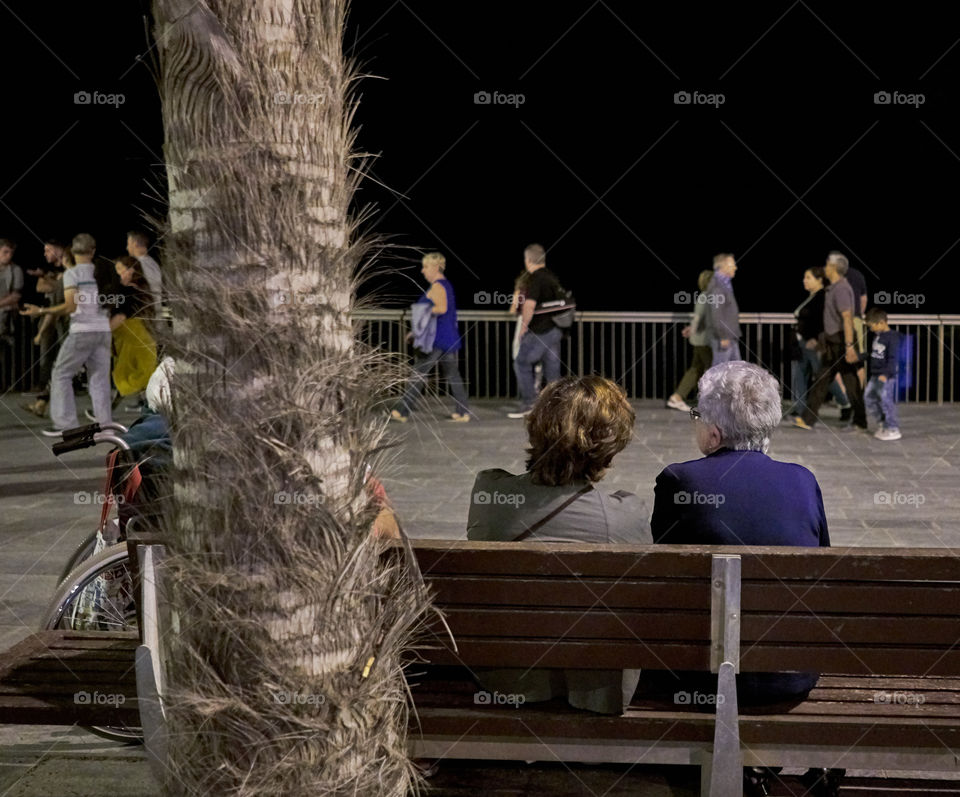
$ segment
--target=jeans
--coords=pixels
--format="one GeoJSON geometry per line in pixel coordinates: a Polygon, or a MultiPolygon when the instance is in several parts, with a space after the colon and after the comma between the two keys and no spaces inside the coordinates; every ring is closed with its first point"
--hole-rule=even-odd
{"type": "Polygon", "coordinates": [[[898,414],[896,406],[897,378],[889,376],[885,382],[881,382],[878,377],[871,377],[868,383],[864,398],[866,407],[869,413],[877,418],[884,428],[895,430],[899,430],[898,414]]]}
{"type": "MultiPolygon", "coordinates": [[[[805,401],[814,377],[818,374],[821,368],[821,357],[816,349],[809,349],[801,347],[802,359],[792,361],[791,368],[791,382],[793,405],[790,410],[791,413],[802,414],[806,407],[805,401]]],[[[843,390],[835,380],[830,385],[829,392],[833,397],[838,407],[846,407],[849,403],[843,390]]]]}
{"type": "Polygon", "coordinates": [[[727,349],[721,349],[719,339],[711,339],[712,361],[712,365],[716,365],[721,363],[740,360],[742,359],[739,348],[739,344],[737,340],[730,340],[727,349]]]}
{"type": "Polygon", "coordinates": [[[863,428],[867,428],[867,421],[862,388],[856,373],[861,364],[859,360],[855,363],[849,363],[845,358],[845,345],[842,333],[832,338],[827,338],[821,368],[809,393],[807,405],[801,416],[802,420],[809,425],[813,425],[818,420],[817,413],[837,373],[841,375],[853,413],[853,425],[863,428]]]}
{"type": "Polygon", "coordinates": [[[50,416],[55,429],[68,429],[78,426],[77,414],[72,382],[74,376],[86,365],[88,377],[88,390],[93,406],[93,410],[98,423],[108,423],[112,419],[111,408],[110,365],[111,361],[111,332],[73,332],[64,339],[54,365],[51,380],[50,416]]]}
{"type": "Polygon", "coordinates": [[[514,361],[514,369],[518,382],[521,404],[524,410],[531,409],[536,399],[535,366],[542,362],[545,385],[559,379],[561,370],[560,347],[563,334],[561,329],[554,327],[548,331],[538,334],[528,330],[521,339],[518,353],[514,361]]]}
{"type": "Polygon", "coordinates": [[[436,347],[430,354],[417,353],[414,366],[414,375],[396,408],[403,415],[408,415],[426,386],[426,378],[431,372],[434,366],[439,363],[442,374],[447,383],[455,403],[454,412],[464,415],[469,414],[468,399],[462,378],[459,372],[459,357],[457,351],[445,351],[436,347]]]}

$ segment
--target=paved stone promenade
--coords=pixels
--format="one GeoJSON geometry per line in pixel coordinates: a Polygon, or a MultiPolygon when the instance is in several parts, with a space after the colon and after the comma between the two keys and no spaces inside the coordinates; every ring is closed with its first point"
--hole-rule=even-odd
{"type": "MultiPolygon", "coordinates": [[[[960,406],[905,405],[900,407],[903,438],[896,442],[881,442],[868,435],[842,430],[836,409],[824,409],[825,420],[811,432],[783,426],[773,435],[770,455],[777,459],[798,463],[812,470],[821,485],[833,546],[960,547],[960,406]]],[[[516,473],[524,471],[526,437],[523,420],[508,420],[497,403],[478,407],[479,422],[467,424],[443,422],[443,409],[411,416],[411,422],[392,426],[401,445],[385,484],[411,537],[463,538],[474,477],[478,470],[497,466],[516,473]]],[[[609,490],[624,489],[642,496],[651,512],[656,475],[668,464],[700,457],[687,414],[666,409],[657,401],[636,402],[635,440],[618,456],[603,483],[609,490]]]]}
{"type": "MultiPolygon", "coordinates": [[[[960,547],[960,407],[902,405],[902,441],[883,443],[852,432],[843,432],[829,416],[814,433],[784,427],[774,437],[771,455],[782,460],[802,463],[816,474],[822,489],[834,545],[960,547]]],[[[88,498],[102,489],[104,449],[75,452],[58,460],[50,454],[50,440],[39,435],[43,423],[19,409],[20,398],[14,395],[0,399],[0,651],[35,629],[69,552],[94,528],[100,510],[88,498]]],[[[443,421],[443,408],[414,415],[407,425],[392,425],[398,445],[384,483],[412,537],[463,538],[474,475],[480,468],[501,467],[518,473],[523,470],[525,436],[523,422],[507,419],[498,402],[477,406],[478,421],[463,425],[443,421]]],[[[140,750],[105,743],[79,729],[0,726],[0,797],[156,794],[140,750]]],[[[652,510],[654,477],[667,464],[697,457],[690,420],[653,402],[637,402],[636,438],[619,457],[603,485],[640,494],[652,510]]],[[[576,775],[562,768],[523,770],[517,777],[526,784],[537,781],[544,794],[696,794],[696,775],[675,768],[638,768],[628,774],[608,768],[576,767],[576,775]]],[[[483,788],[492,794],[534,793],[511,778],[512,769],[461,770],[461,781],[479,777],[492,786],[483,788]],[[490,791],[502,779],[504,790],[490,791]]],[[[434,794],[477,793],[452,782],[434,794]]]]}

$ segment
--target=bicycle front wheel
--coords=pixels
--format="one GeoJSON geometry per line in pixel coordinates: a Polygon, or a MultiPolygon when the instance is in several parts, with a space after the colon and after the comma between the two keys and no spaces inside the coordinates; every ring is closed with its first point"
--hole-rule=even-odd
{"type": "Polygon", "coordinates": [[[43,618],[42,629],[57,629],[121,631],[137,630],[136,606],[134,600],[134,586],[129,567],[127,543],[118,543],[81,562],[58,586],[43,618]]]}
{"type": "MultiPolygon", "coordinates": [[[[42,628],[103,631],[138,631],[133,578],[129,568],[127,543],[118,543],[103,550],[80,564],[58,587],[45,613],[42,628]]],[[[139,727],[112,726],[108,727],[88,727],[92,732],[110,740],[131,743],[142,742],[142,731],[139,727]]]]}

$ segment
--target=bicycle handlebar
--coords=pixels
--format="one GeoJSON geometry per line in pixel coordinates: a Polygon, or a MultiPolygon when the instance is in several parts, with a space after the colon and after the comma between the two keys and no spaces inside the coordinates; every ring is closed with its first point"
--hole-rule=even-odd
{"type": "Polygon", "coordinates": [[[97,423],[90,424],[65,430],[61,434],[63,442],[75,440],[79,438],[92,437],[93,434],[100,431],[100,425],[97,423]]]}
{"type": "MultiPolygon", "coordinates": [[[[119,436],[108,431],[100,431],[100,424],[93,424],[88,426],[66,431],[63,434],[64,440],[53,445],[52,451],[56,457],[68,452],[92,447],[100,443],[110,443],[126,451],[131,447],[119,436]],[[70,434],[79,432],[86,429],[86,434],[70,434]]],[[[108,424],[112,427],[117,427],[125,432],[125,428],[118,424],[108,424]]]]}

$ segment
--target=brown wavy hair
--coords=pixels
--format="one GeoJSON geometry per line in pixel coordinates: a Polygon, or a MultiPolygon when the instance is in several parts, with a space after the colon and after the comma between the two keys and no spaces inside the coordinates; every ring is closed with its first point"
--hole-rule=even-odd
{"type": "Polygon", "coordinates": [[[626,446],[632,436],[635,414],[623,390],[611,380],[599,376],[564,377],[544,388],[526,421],[529,438],[527,468],[532,474],[535,484],[560,485],[583,479],[595,482],[600,480],[616,455],[626,446]]]}

